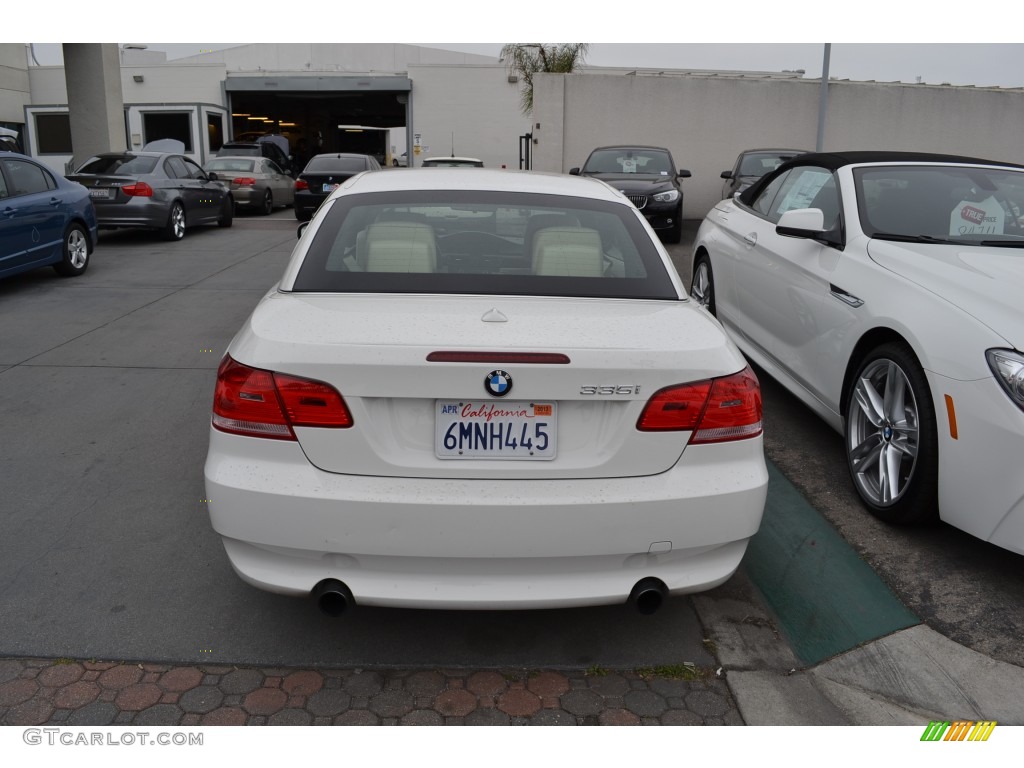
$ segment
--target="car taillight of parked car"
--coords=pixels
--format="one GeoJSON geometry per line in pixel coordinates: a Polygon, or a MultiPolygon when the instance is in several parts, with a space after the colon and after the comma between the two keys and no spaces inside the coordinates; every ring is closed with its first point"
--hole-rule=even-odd
{"type": "Polygon", "coordinates": [[[295,191],[305,190],[309,190],[309,186],[306,181],[298,178],[295,182],[294,187],[295,191]]]}
{"type": "Polygon", "coordinates": [[[124,194],[130,196],[152,197],[154,193],[153,188],[145,182],[140,181],[129,185],[122,186],[121,189],[124,194]]]}
{"type": "Polygon", "coordinates": [[[296,440],[293,427],[347,428],[353,425],[353,421],[341,394],[333,387],[322,382],[251,367],[238,363],[229,356],[225,356],[218,370],[213,406],[212,424],[217,430],[240,435],[285,440],[296,440]]]}
{"type": "Polygon", "coordinates": [[[243,187],[251,187],[256,185],[256,179],[251,177],[239,177],[232,180],[232,184],[236,186],[243,187]]]}
{"type": "Polygon", "coordinates": [[[647,403],[637,423],[637,429],[641,431],[692,431],[690,444],[713,443],[751,438],[762,434],[762,402],[759,383],[753,371],[749,367],[730,376],[668,387],[656,392],[647,403]]]}

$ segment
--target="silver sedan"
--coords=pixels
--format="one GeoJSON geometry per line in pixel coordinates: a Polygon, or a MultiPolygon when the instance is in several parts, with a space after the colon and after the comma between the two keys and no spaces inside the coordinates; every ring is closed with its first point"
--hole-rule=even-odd
{"type": "Polygon", "coordinates": [[[229,186],[237,206],[245,207],[257,211],[263,215],[269,215],[276,206],[291,206],[294,202],[294,180],[289,176],[272,160],[266,158],[225,156],[210,159],[203,168],[208,172],[214,172],[220,180],[229,186]]]}

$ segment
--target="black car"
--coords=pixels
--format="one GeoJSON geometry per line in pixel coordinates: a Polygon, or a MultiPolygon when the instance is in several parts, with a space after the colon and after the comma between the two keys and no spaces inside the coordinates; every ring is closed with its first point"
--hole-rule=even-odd
{"type": "Polygon", "coordinates": [[[772,171],[784,162],[799,155],[806,154],[808,150],[788,149],[751,149],[740,153],[732,169],[721,172],[721,178],[726,179],[722,189],[722,199],[727,199],[744,190],[764,175],[772,171]]]}
{"type": "Polygon", "coordinates": [[[597,148],[592,151],[582,169],[573,167],[569,174],[597,177],[626,195],[643,214],[652,228],[668,243],[680,243],[682,232],[683,194],[680,179],[691,177],[691,171],[677,168],[668,149],[658,147],[622,145],[597,148]]]}
{"type": "Polygon", "coordinates": [[[294,209],[296,217],[299,221],[308,221],[323,201],[344,181],[361,172],[371,170],[380,170],[381,166],[373,156],[361,154],[340,153],[315,154],[295,181],[294,209]]]}

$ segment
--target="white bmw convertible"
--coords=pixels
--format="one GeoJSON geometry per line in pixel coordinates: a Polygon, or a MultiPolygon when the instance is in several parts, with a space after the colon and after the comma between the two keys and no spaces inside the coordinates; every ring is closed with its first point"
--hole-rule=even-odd
{"type": "Polygon", "coordinates": [[[218,372],[205,474],[211,520],[238,575],[255,587],[292,595],[312,595],[325,612],[338,615],[351,605],[481,609],[551,608],[633,602],[642,612],[654,611],[668,595],[710,589],[732,576],[761,520],[767,486],[759,384],[736,346],[687,294],[663,247],[630,200],[600,181],[566,176],[438,168],[428,172],[362,174],[347,181],[326,200],[300,238],[280,283],[267,293],[231,343],[218,372]]]}
{"type": "Polygon", "coordinates": [[[789,162],[736,197],[719,203],[704,219],[695,242],[692,295],[715,314],[743,351],[843,435],[852,482],[865,505],[879,518],[896,524],[940,519],[998,546],[1024,554],[1024,310],[1024,168],[968,158],[910,153],[852,152],[804,155],[789,162]]]}

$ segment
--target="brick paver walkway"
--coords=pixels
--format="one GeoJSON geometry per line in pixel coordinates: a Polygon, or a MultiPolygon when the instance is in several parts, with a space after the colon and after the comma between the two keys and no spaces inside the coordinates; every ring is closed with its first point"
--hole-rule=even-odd
{"type": "Polygon", "coordinates": [[[164,726],[235,725],[743,725],[727,685],[710,670],[587,671],[359,670],[318,670],[214,665],[178,666],[161,664],[37,659],[0,659],[0,724],[26,726],[47,724],[75,726],[131,725],[164,726]]]}

